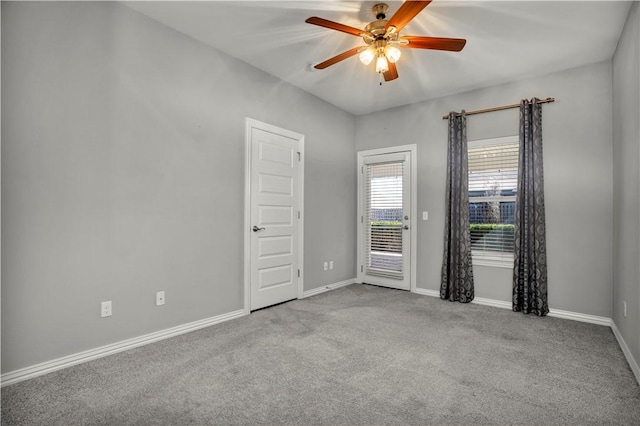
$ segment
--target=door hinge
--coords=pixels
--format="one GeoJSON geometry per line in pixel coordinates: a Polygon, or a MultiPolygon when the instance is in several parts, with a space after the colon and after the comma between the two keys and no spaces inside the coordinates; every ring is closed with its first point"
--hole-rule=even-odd
{"type": "Polygon", "coordinates": [[[297,152],[299,162],[300,160],[301,162],[301,152],[297,152]]]}
{"type": "Polygon", "coordinates": [[[363,272],[363,265],[361,265],[361,272],[363,272]]]}
{"type": "Polygon", "coordinates": [[[363,218],[363,216],[361,216],[361,223],[364,223],[363,218]]]}
{"type": "Polygon", "coordinates": [[[297,273],[298,275],[298,279],[300,276],[300,269],[298,269],[297,273]]]}
{"type": "Polygon", "coordinates": [[[364,169],[362,165],[361,167],[361,174],[363,174],[363,169],[364,169]]]}
{"type": "Polygon", "coordinates": [[[302,218],[301,217],[301,214],[299,210],[298,212],[298,219],[302,218]]]}

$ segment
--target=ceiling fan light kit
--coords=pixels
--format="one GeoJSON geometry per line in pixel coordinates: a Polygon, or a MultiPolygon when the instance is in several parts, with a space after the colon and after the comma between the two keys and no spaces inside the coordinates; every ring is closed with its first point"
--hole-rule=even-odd
{"type": "Polygon", "coordinates": [[[384,54],[387,59],[392,63],[396,63],[400,57],[401,55],[401,50],[396,47],[392,45],[387,45],[384,50],[384,54]]]}
{"type": "Polygon", "coordinates": [[[377,59],[376,64],[376,72],[379,73],[385,73],[389,71],[389,65],[387,61],[383,55],[379,55],[377,59]]]}
{"type": "Polygon", "coordinates": [[[359,60],[365,65],[369,65],[376,58],[376,72],[381,74],[385,81],[392,81],[398,78],[396,63],[401,57],[401,48],[411,48],[441,50],[458,52],[467,44],[465,39],[413,36],[401,36],[400,31],[432,1],[420,1],[406,0],[389,20],[385,20],[389,5],[382,3],[375,4],[371,9],[376,20],[368,24],[363,30],[317,17],[308,18],[305,22],[353,35],[363,38],[365,45],[351,49],[316,65],[315,69],[324,69],[354,55],[359,54],[359,60]]]}
{"type": "Polygon", "coordinates": [[[375,57],[376,54],[374,49],[368,48],[367,48],[363,50],[362,51],[359,56],[360,61],[365,65],[369,65],[375,57]]]}

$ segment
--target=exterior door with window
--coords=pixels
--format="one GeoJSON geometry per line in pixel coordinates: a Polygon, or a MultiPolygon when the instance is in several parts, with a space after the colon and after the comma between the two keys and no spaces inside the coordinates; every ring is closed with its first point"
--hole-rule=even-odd
{"type": "Polygon", "coordinates": [[[411,208],[411,186],[412,182],[411,165],[411,151],[367,155],[360,152],[359,225],[359,258],[360,264],[358,273],[360,282],[405,290],[410,290],[412,281],[411,248],[412,224],[414,220],[411,208]]]}

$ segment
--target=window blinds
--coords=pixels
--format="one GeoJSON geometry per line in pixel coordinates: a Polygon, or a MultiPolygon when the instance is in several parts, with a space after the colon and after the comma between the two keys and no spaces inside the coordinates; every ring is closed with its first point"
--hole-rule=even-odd
{"type": "Polygon", "coordinates": [[[480,143],[469,142],[468,155],[469,199],[471,239],[473,257],[494,257],[508,259],[512,258],[514,235],[515,196],[517,188],[518,160],[519,143],[513,138],[507,138],[509,141],[480,143]]]}
{"type": "Polygon", "coordinates": [[[383,163],[366,164],[366,197],[365,220],[367,225],[366,236],[367,251],[365,264],[367,274],[399,279],[403,279],[402,242],[403,194],[403,161],[383,163]]]}
{"type": "Polygon", "coordinates": [[[519,147],[518,143],[502,143],[491,145],[477,146],[473,146],[471,141],[468,150],[468,158],[469,190],[470,196],[481,196],[485,197],[505,195],[515,195],[517,184],[518,157],[519,147]]]}

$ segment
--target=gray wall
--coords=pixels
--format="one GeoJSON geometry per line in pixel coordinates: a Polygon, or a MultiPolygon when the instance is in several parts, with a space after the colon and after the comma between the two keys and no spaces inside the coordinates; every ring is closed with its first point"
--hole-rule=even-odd
{"type": "Polygon", "coordinates": [[[613,285],[613,319],[634,357],[640,363],[640,173],[640,5],[634,1],[613,59],[613,115],[614,155],[613,159],[614,171],[614,252],[613,285]],[[623,301],[627,302],[627,318],[623,314],[623,301]]]}
{"type": "Polygon", "coordinates": [[[60,3],[2,2],[2,373],[143,334],[237,310],[243,308],[244,119],[249,116],[306,135],[305,192],[305,290],[355,277],[355,232],[349,219],[356,216],[355,189],[354,117],[271,76],[163,26],[116,2],[60,3]],[[113,300],[113,318],[102,319],[98,316],[101,300],[113,300]],[[155,307],[155,291],[166,290],[167,305],[155,307]],[[322,260],[335,260],[335,270],[322,272],[322,260]]]}
{"type": "MultiPolygon", "coordinates": [[[[550,307],[613,318],[636,357],[640,359],[639,307],[640,303],[640,197],[638,109],[638,7],[635,3],[612,64],[606,62],[403,107],[356,118],[269,75],[169,29],[117,3],[2,3],[2,373],[73,353],[242,308],[244,120],[247,116],[305,134],[305,290],[355,277],[356,150],[418,143],[418,211],[430,211],[429,221],[418,222],[418,287],[438,291],[442,253],[447,123],[440,117],[449,110],[472,109],[517,102],[520,98],[555,96],[557,102],[543,106],[550,288],[550,307]],[[98,316],[100,300],[114,301],[114,316],[105,320],[98,316]],[[166,290],[168,303],[160,309],[154,305],[155,291],[166,290]],[[321,271],[324,260],[335,260],[334,271],[321,271]],[[622,299],[629,305],[629,317],[621,318],[622,299]]],[[[469,117],[469,140],[517,134],[517,109],[469,117]]],[[[476,297],[510,301],[511,270],[476,266],[476,297]]]]}
{"type": "MultiPolygon", "coordinates": [[[[429,211],[429,221],[418,221],[418,257],[417,284],[419,288],[439,290],[443,245],[447,136],[447,122],[441,116],[451,110],[468,110],[515,103],[524,98],[554,96],[558,101],[543,106],[543,130],[549,278],[549,303],[551,308],[611,318],[612,294],[612,73],[611,63],[607,61],[570,70],[443,98],[358,117],[356,121],[356,150],[384,147],[392,139],[396,145],[418,143],[418,212],[429,211]]],[[[518,109],[471,116],[468,120],[468,140],[518,135],[518,109]]],[[[474,270],[477,296],[510,302],[511,298],[511,269],[476,266],[474,270]]]]}

